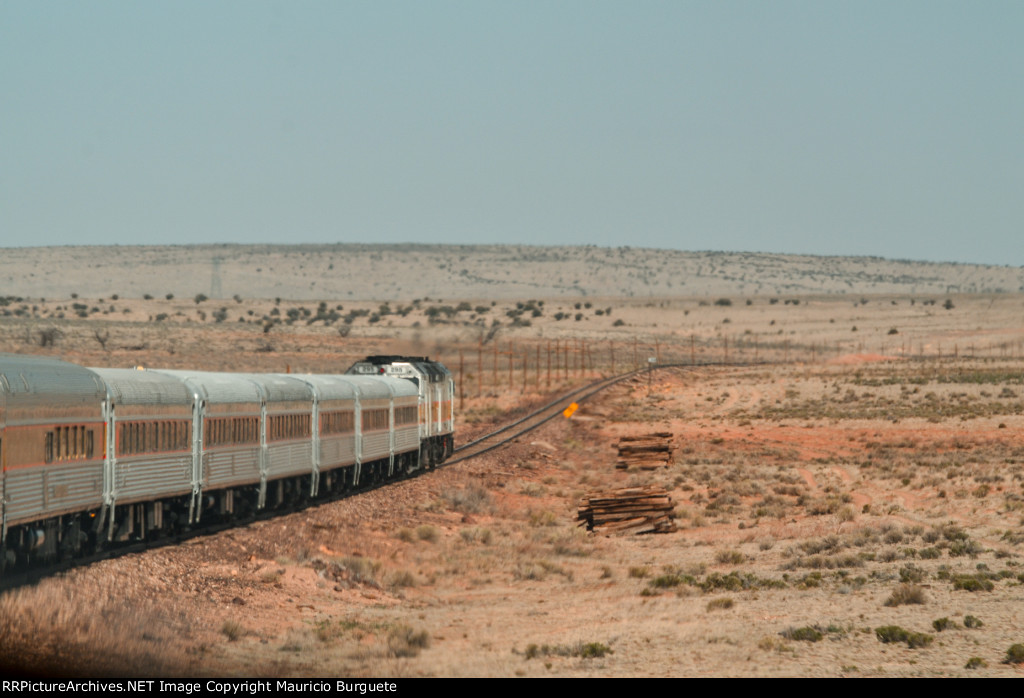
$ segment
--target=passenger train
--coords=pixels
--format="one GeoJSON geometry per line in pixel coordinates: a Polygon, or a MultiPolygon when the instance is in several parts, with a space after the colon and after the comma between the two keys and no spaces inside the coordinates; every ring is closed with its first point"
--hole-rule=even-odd
{"type": "Polygon", "coordinates": [[[444,365],[422,357],[376,356],[357,362],[343,375],[253,374],[171,370],[86,368],[51,358],[0,354],[0,505],[2,509],[0,568],[9,569],[77,557],[114,544],[151,539],[214,521],[225,521],[346,491],[437,465],[454,451],[454,381],[444,365]]]}

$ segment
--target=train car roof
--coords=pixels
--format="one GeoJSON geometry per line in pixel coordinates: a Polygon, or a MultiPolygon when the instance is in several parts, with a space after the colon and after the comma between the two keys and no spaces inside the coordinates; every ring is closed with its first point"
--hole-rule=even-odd
{"type": "Polygon", "coordinates": [[[181,378],[157,371],[117,368],[92,368],[94,372],[99,375],[106,385],[115,404],[160,405],[191,405],[193,401],[193,393],[181,378]]]}
{"type": "Polygon", "coordinates": [[[173,370],[159,370],[155,372],[175,377],[183,381],[193,389],[200,391],[203,397],[210,403],[216,404],[225,403],[261,403],[261,391],[258,385],[243,374],[173,370]]]}
{"type": "Polygon", "coordinates": [[[391,387],[394,397],[407,397],[411,396],[419,398],[418,388],[415,384],[408,380],[395,377],[384,377],[391,387]]]}
{"type": "Polygon", "coordinates": [[[391,398],[397,396],[418,395],[417,388],[410,382],[402,379],[380,376],[369,376],[347,375],[344,378],[350,381],[359,390],[359,397],[363,399],[370,399],[391,398]]]}
{"type": "Polygon", "coordinates": [[[106,398],[106,390],[102,381],[94,371],[80,366],[53,358],[12,354],[0,354],[0,391],[4,394],[9,405],[18,404],[26,406],[34,404],[49,404],[57,395],[66,403],[101,401],[106,398]]]}
{"type": "Polygon", "coordinates": [[[291,374],[238,374],[252,381],[262,387],[266,398],[268,402],[291,401],[302,401],[311,402],[313,398],[313,392],[311,388],[306,382],[291,374]]]}
{"type": "Polygon", "coordinates": [[[303,381],[314,388],[318,393],[321,400],[354,400],[357,394],[357,388],[347,376],[312,374],[291,374],[295,379],[303,381]]]}

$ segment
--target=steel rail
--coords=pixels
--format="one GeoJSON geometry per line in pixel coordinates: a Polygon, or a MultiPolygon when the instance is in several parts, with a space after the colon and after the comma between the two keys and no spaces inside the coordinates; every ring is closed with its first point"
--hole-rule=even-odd
{"type": "MultiPolygon", "coordinates": [[[[581,403],[596,394],[618,383],[654,370],[677,368],[692,369],[719,364],[659,364],[651,367],[638,369],[595,381],[560,396],[549,403],[518,419],[503,426],[498,429],[455,449],[454,458],[444,462],[443,467],[460,463],[496,449],[537,428],[550,421],[563,412],[572,402],[581,403]],[[492,443],[484,443],[522,425],[526,425],[514,433],[492,443]]],[[[737,364],[726,364],[733,367],[737,364]]]]}

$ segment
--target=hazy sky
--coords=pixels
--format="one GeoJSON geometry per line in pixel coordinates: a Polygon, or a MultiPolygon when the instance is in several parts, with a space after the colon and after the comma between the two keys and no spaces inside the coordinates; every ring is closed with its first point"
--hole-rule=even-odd
{"type": "Polygon", "coordinates": [[[263,1],[71,2],[0,0],[0,246],[172,242],[395,242],[577,244],[858,255],[1024,265],[1024,2],[770,1],[734,2],[463,1],[267,2],[263,1]]]}

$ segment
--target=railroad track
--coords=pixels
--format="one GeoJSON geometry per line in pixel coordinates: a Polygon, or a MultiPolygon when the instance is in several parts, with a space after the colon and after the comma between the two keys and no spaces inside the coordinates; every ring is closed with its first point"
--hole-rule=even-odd
{"type": "MultiPolygon", "coordinates": [[[[561,396],[540,408],[482,437],[458,447],[454,451],[454,457],[446,462],[445,466],[456,464],[483,454],[498,448],[537,428],[562,414],[573,403],[579,404],[596,394],[623,381],[646,374],[650,369],[639,369],[629,372],[598,380],[561,396]]],[[[656,366],[655,369],[676,368],[695,369],[693,364],[665,364],[656,366]]]]}

